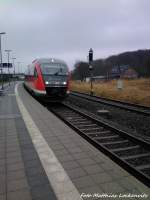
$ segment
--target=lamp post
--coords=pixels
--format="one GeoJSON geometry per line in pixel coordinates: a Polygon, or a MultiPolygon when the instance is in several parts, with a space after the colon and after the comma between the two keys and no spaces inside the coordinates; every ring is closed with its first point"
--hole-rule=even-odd
{"type": "Polygon", "coordinates": [[[89,60],[89,64],[90,76],[90,81],[91,85],[90,83],[91,86],[90,95],[93,95],[93,79],[92,81],[93,77],[93,71],[92,73],[93,69],[92,63],[93,59],[93,51],[91,47],[89,51],[89,57],[88,55],[89,60]]]}
{"type": "Polygon", "coordinates": [[[18,66],[18,76],[19,74],[20,69],[19,71],[20,66],[20,63],[22,62],[17,62],[18,66]]]}
{"type": "Polygon", "coordinates": [[[7,51],[8,61],[8,75],[9,85],[10,87],[10,77],[9,64],[9,60],[10,52],[13,50],[5,50],[6,53],[7,51]]]}
{"type": "Polygon", "coordinates": [[[1,89],[3,90],[3,67],[2,54],[2,50],[1,39],[1,35],[6,34],[5,32],[0,32],[0,59],[1,59],[0,63],[1,63],[0,67],[1,71],[2,85],[1,89]]]}
{"type": "Polygon", "coordinates": [[[15,81],[15,59],[17,58],[13,57],[12,59],[13,61],[14,73],[14,83],[15,81]]]}

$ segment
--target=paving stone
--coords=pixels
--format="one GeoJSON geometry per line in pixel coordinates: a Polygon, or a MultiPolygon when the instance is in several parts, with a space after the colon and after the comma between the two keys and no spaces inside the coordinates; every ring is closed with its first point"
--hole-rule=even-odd
{"type": "Polygon", "coordinates": [[[0,178],[0,194],[2,195],[3,193],[3,196],[6,192],[6,182],[5,175],[1,175],[0,178]]]}
{"type": "Polygon", "coordinates": [[[112,181],[112,179],[108,174],[104,172],[105,173],[101,172],[103,173],[99,173],[91,175],[91,176],[96,183],[104,183],[112,181]]]}
{"type": "Polygon", "coordinates": [[[7,179],[8,181],[12,180],[16,180],[20,179],[25,178],[26,174],[25,176],[25,172],[24,169],[22,169],[15,171],[11,171],[7,172],[7,179]]]}
{"type": "Polygon", "coordinates": [[[28,177],[28,180],[30,187],[40,186],[44,187],[44,185],[48,185],[49,183],[49,182],[46,176],[42,176],[44,175],[42,174],[43,175],[39,174],[38,175],[30,177],[28,177]]]}
{"type": "Polygon", "coordinates": [[[88,174],[81,168],[76,168],[74,169],[67,170],[67,172],[70,178],[73,179],[85,176],[86,175],[88,174]]]}
{"type": "Polygon", "coordinates": [[[66,162],[62,162],[62,164],[65,170],[66,169],[67,170],[77,168],[81,166],[75,161],[68,161],[66,162]]]}
{"type": "Polygon", "coordinates": [[[19,158],[20,157],[21,159],[21,153],[19,152],[9,152],[11,153],[7,153],[7,158],[6,156],[7,159],[14,158],[19,158]]]}
{"type": "Polygon", "coordinates": [[[83,177],[82,177],[75,179],[72,180],[73,182],[77,188],[77,189],[82,188],[84,188],[90,186],[96,186],[96,185],[93,180],[92,180],[90,176],[85,176],[83,177]]]}
{"type": "Polygon", "coordinates": [[[116,182],[111,182],[107,183],[104,183],[99,186],[104,190],[104,192],[110,193],[114,193],[117,194],[123,192],[125,192],[125,189],[122,187],[116,182]]]}
{"type": "Polygon", "coordinates": [[[35,154],[26,154],[22,156],[25,158],[23,158],[25,162],[27,161],[31,161],[37,159],[38,157],[38,155],[34,153],[35,154]]]}
{"type": "Polygon", "coordinates": [[[74,153],[82,153],[82,151],[79,147],[73,148],[72,147],[68,149],[69,152],[74,153]]]}
{"type": "Polygon", "coordinates": [[[7,196],[7,200],[32,200],[30,192],[26,189],[22,189],[24,190],[19,190],[12,192],[8,192],[7,196]]]}
{"type": "MultiPolygon", "coordinates": [[[[49,145],[52,147],[58,146],[61,145],[63,145],[57,140],[58,141],[54,140],[56,141],[51,141],[51,144],[49,141],[49,145]]],[[[64,145],[63,146],[64,148],[64,145]]]]}
{"type": "Polygon", "coordinates": [[[97,193],[103,193],[103,191],[97,186],[88,186],[90,187],[81,188],[79,189],[80,193],[84,193],[88,194],[88,193],[92,194],[97,193]]]}
{"type": "Polygon", "coordinates": [[[23,148],[21,149],[23,156],[29,155],[33,155],[34,157],[34,153],[36,156],[37,154],[33,148],[27,149],[23,148]]]}
{"type": "Polygon", "coordinates": [[[4,159],[5,157],[5,151],[3,149],[0,153],[0,159],[4,159]]]}
{"type": "Polygon", "coordinates": [[[24,169],[24,165],[23,162],[16,162],[18,163],[14,163],[7,165],[7,171],[16,171],[22,169],[24,169]]]}
{"type": "Polygon", "coordinates": [[[84,153],[86,152],[83,152],[79,153],[73,153],[72,155],[76,160],[80,159],[78,160],[83,159],[87,158],[85,159],[89,158],[88,154],[84,153]]]}
{"type": "Polygon", "coordinates": [[[39,186],[37,187],[33,187],[35,188],[31,189],[31,192],[33,199],[40,199],[38,198],[44,199],[46,196],[46,199],[49,195],[49,199],[56,199],[55,195],[52,190],[51,192],[49,186],[50,185],[46,185],[43,187],[39,186]]]}
{"type": "Polygon", "coordinates": [[[82,166],[84,166],[96,164],[92,159],[88,158],[84,158],[84,159],[77,160],[78,163],[82,166]]]}
{"type": "Polygon", "coordinates": [[[6,160],[7,165],[19,163],[22,163],[23,162],[21,156],[17,157],[11,157],[13,158],[9,157],[10,158],[6,160]]]}
{"type": "Polygon", "coordinates": [[[74,160],[72,156],[68,154],[64,156],[57,156],[57,157],[61,163],[62,162],[74,160]]]}
{"type": "Polygon", "coordinates": [[[40,161],[36,159],[35,160],[31,160],[30,162],[30,160],[25,162],[24,165],[25,163],[25,168],[34,168],[35,167],[36,168],[39,164],[40,166],[40,161]]]}
{"type": "Polygon", "coordinates": [[[12,144],[7,144],[7,148],[13,148],[20,147],[19,143],[15,144],[16,145],[12,144]]]}
{"type": "Polygon", "coordinates": [[[6,169],[5,164],[4,165],[0,165],[0,174],[5,174],[6,173],[6,169]]]}
{"type": "Polygon", "coordinates": [[[27,144],[31,144],[31,141],[27,140],[20,140],[20,144],[27,145],[27,144]]]}
{"type": "Polygon", "coordinates": [[[4,159],[0,159],[0,167],[5,165],[5,157],[4,159]]]}
{"type": "Polygon", "coordinates": [[[0,200],[6,200],[6,195],[4,194],[0,194],[0,200]]]}
{"type": "Polygon", "coordinates": [[[83,169],[89,174],[93,174],[105,172],[103,171],[105,170],[98,165],[96,164],[92,165],[86,166],[83,166],[83,169]]]}
{"type": "Polygon", "coordinates": [[[65,149],[61,150],[63,149],[60,150],[55,150],[55,155],[58,156],[64,156],[70,153],[65,149]]]}
{"type": "Polygon", "coordinates": [[[122,169],[118,168],[116,170],[116,166],[115,168],[111,168],[114,170],[109,170],[108,172],[114,179],[123,178],[130,176],[128,172],[122,169]]]}
{"type": "Polygon", "coordinates": [[[40,174],[43,174],[43,177],[45,175],[45,171],[44,170],[41,166],[36,166],[38,167],[34,167],[26,169],[26,173],[28,177],[36,176],[40,174]]]}
{"type": "Polygon", "coordinates": [[[11,147],[7,147],[7,153],[12,152],[19,152],[20,151],[20,147],[18,146],[15,146],[11,147]]]}
{"type": "Polygon", "coordinates": [[[62,139],[60,140],[58,135],[58,138],[63,145],[68,144],[66,143],[70,144],[72,141],[73,140],[67,139],[62,139]]]}
{"type": "Polygon", "coordinates": [[[26,179],[25,178],[21,178],[23,179],[13,180],[8,182],[7,184],[7,188],[8,192],[19,190],[24,189],[28,189],[28,184],[26,179]]]}
{"type": "Polygon", "coordinates": [[[79,191],[81,196],[83,200],[88,200],[86,199],[91,200],[97,200],[102,198],[97,198],[97,195],[102,194],[103,194],[103,193],[102,189],[101,191],[99,187],[95,186],[91,187],[80,188],[79,191]]]}
{"type": "Polygon", "coordinates": [[[77,148],[77,145],[73,142],[74,143],[71,142],[69,143],[64,143],[63,145],[67,148],[77,148]]]}
{"type": "Polygon", "coordinates": [[[60,149],[64,150],[64,146],[60,144],[58,144],[52,145],[51,143],[50,148],[52,148],[54,150],[62,150],[60,149]]]}

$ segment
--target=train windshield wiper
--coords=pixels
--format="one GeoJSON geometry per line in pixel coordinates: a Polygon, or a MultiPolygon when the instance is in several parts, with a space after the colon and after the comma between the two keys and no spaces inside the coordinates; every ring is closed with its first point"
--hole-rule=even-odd
{"type": "Polygon", "coordinates": [[[53,74],[54,75],[62,75],[62,69],[61,67],[60,69],[53,74]],[[58,73],[60,73],[61,71],[61,74],[58,73]]]}

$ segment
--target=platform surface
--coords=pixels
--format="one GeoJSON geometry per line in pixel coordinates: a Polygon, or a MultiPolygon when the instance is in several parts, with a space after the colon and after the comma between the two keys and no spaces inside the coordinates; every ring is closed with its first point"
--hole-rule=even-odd
{"type": "Polygon", "coordinates": [[[91,199],[145,199],[150,200],[150,190],[144,185],[116,164],[106,156],[86,141],[74,131],[66,125],[32,97],[27,92],[20,83],[14,91],[14,86],[12,83],[11,86],[0,99],[0,200],[10,200],[47,199],[51,200],[55,199],[66,200],[91,199]],[[145,195],[140,197],[128,198],[122,195],[145,195]],[[107,195],[116,195],[116,198],[111,197],[107,195]]]}

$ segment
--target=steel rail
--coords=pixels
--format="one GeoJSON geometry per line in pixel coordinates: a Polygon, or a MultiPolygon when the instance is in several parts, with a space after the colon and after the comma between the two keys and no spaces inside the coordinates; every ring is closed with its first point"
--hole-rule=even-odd
{"type": "Polygon", "coordinates": [[[139,180],[149,187],[150,187],[150,161],[145,164],[141,164],[137,167],[132,164],[132,159],[140,158],[141,159],[143,154],[143,160],[146,156],[146,158],[150,158],[150,144],[146,142],[141,139],[137,138],[126,132],[116,128],[92,116],[92,117],[76,108],[73,107],[64,103],[47,109],[51,111],[58,117],[62,120],[77,132],[84,138],[88,141],[98,149],[108,156],[122,167],[134,176],[139,180]],[[133,143],[126,147],[118,147],[116,146],[116,148],[109,147],[109,145],[117,145],[118,145],[120,140],[120,145],[121,144],[133,143]],[[129,157],[121,153],[126,152],[133,150],[134,150],[134,152],[132,156],[130,151],[129,157]],[[97,130],[95,129],[96,133],[95,131],[94,133],[93,124],[97,124],[97,130]],[[86,125],[86,120],[88,125],[89,125],[89,120],[91,124],[91,130],[90,131],[90,126],[87,126],[86,125]],[[116,139],[118,137],[114,137],[115,134],[119,135],[119,140],[116,139]],[[137,154],[135,154],[135,151],[137,151],[137,154]],[[107,139],[107,134],[109,135],[107,139]],[[85,123],[81,123],[81,122],[85,122],[85,123]],[[122,140],[123,143],[121,143],[122,140]],[[99,127],[99,132],[98,130],[99,127]],[[111,136],[112,133],[112,138],[111,136]],[[148,174],[147,172],[148,169],[148,174]]]}
{"type": "Polygon", "coordinates": [[[148,116],[150,116],[150,107],[142,106],[143,105],[134,104],[130,103],[117,100],[113,100],[102,97],[96,96],[94,95],[92,96],[86,93],[77,92],[75,91],[71,91],[70,94],[71,95],[81,98],[85,98],[84,99],[98,103],[100,103],[111,106],[116,107],[127,110],[133,112],[137,112],[135,113],[142,114],[148,116]]]}

